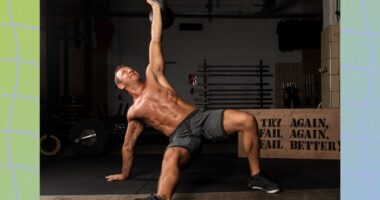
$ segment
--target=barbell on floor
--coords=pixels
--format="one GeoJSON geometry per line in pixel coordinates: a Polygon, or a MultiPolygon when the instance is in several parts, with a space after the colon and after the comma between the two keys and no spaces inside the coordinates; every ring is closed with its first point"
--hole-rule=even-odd
{"type": "Polygon", "coordinates": [[[97,119],[93,118],[88,118],[90,119],[85,119],[80,121],[70,129],[69,134],[69,143],[71,147],[75,154],[82,155],[92,156],[93,155],[97,155],[104,151],[107,145],[109,137],[109,133],[107,131],[106,127],[103,122],[97,119]]]}

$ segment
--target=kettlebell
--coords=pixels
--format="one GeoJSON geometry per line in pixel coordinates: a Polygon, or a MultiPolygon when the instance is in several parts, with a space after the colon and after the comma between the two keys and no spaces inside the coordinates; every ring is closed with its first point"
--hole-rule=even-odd
{"type": "MultiPolygon", "coordinates": [[[[161,10],[162,23],[163,29],[167,29],[168,28],[174,23],[174,14],[172,10],[168,7],[166,1],[162,0],[155,0],[159,3],[161,10]]],[[[153,14],[152,10],[151,12],[150,10],[149,17],[150,22],[152,22],[153,14]]]]}

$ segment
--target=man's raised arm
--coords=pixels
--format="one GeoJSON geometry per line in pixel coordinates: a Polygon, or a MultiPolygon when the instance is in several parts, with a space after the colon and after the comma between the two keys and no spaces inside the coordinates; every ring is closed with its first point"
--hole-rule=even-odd
{"type": "Polygon", "coordinates": [[[157,75],[160,73],[163,73],[164,67],[164,61],[161,47],[162,29],[162,22],[161,9],[159,3],[155,0],[147,0],[147,3],[151,5],[152,10],[152,14],[151,35],[151,39],[149,49],[149,63],[148,68],[153,71],[154,74],[157,75]]]}
{"type": "Polygon", "coordinates": [[[134,148],[136,141],[143,129],[143,125],[141,122],[134,120],[129,120],[128,125],[125,136],[124,143],[122,149],[122,161],[123,161],[121,173],[119,174],[110,175],[105,177],[108,181],[120,180],[124,180],[128,178],[132,167],[133,161],[134,148]]]}

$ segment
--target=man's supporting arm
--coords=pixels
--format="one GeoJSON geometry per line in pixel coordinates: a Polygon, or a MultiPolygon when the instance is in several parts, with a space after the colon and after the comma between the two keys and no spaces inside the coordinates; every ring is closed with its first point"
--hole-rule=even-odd
{"type": "Polygon", "coordinates": [[[143,129],[143,125],[141,122],[134,120],[130,120],[128,123],[127,131],[126,132],[124,142],[122,149],[122,169],[120,174],[116,174],[108,176],[106,176],[107,181],[121,180],[125,180],[129,177],[133,162],[134,147],[137,140],[139,136],[143,129]]]}

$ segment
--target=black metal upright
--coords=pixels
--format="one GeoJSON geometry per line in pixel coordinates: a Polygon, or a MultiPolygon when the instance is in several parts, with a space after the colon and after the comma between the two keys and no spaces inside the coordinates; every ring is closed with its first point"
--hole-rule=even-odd
{"type": "MultiPolygon", "coordinates": [[[[207,78],[205,75],[203,78],[204,87],[203,85],[204,91],[203,96],[204,94],[204,99],[207,99],[208,98],[207,93],[207,78]]],[[[207,69],[207,62],[205,58],[204,61],[203,70],[206,71],[207,69]]],[[[204,109],[207,110],[207,104],[205,102],[204,106],[204,109]]]]}
{"type": "Polygon", "coordinates": [[[260,80],[259,84],[260,90],[259,94],[260,100],[260,108],[263,108],[264,107],[263,92],[263,83],[264,85],[263,78],[263,62],[264,61],[260,60],[259,68],[260,80]]]}
{"type": "Polygon", "coordinates": [[[48,127],[49,132],[52,132],[54,128],[53,125],[53,116],[57,114],[57,106],[59,94],[59,82],[60,78],[59,73],[59,53],[58,49],[59,49],[57,32],[56,17],[56,0],[47,0],[46,3],[46,63],[47,97],[47,114],[46,123],[48,127]]]}
{"type": "Polygon", "coordinates": [[[64,83],[64,88],[63,86],[64,92],[64,96],[68,96],[69,94],[69,29],[68,24],[66,21],[64,24],[64,50],[63,67],[64,77],[63,75],[64,83]]]}
{"type": "Polygon", "coordinates": [[[91,111],[92,99],[92,47],[93,49],[92,40],[92,25],[91,16],[92,0],[84,0],[83,8],[84,12],[84,76],[85,84],[84,82],[85,90],[85,94],[86,104],[88,108],[89,111],[91,111]]]}

